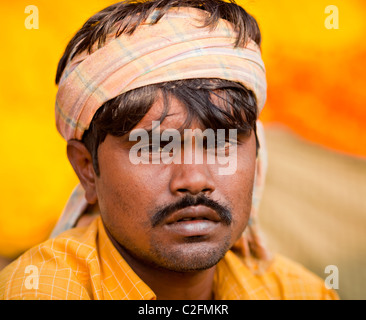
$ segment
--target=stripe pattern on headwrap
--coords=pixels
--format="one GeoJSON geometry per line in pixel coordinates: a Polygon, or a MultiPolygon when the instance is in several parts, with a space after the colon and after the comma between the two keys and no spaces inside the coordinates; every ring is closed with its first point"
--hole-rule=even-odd
{"type": "Polygon", "coordinates": [[[66,140],[74,139],[81,140],[83,134],[88,128],[95,113],[105,102],[133,89],[153,84],[170,81],[201,78],[219,78],[241,83],[247,88],[253,91],[260,112],[263,107],[266,99],[266,83],[265,70],[261,55],[260,49],[254,41],[250,40],[245,47],[234,47],[237,34],[232,24],[226,20],[220,19],[213,31],[208,27],[200,27],[199,23],[207,13],[203,10],[191,8],[172,8],[155,24],[151,24],[154,20],[154,14],[147,19],[131,36],[123,34],[116,38],[110,35],[106,44],[100,50],[96,47],[90,54],[85,51],[75,56],[67,65],[60,80],[56,101],[56,121],[57,129],[66,140]]]}

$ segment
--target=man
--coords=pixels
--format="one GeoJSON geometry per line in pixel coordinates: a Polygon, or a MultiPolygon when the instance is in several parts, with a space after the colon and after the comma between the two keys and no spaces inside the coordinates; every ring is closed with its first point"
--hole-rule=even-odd
{"type": "Polygon", "coordinates": [[[314,299],[334,299],[338,296],[325,288],[323,281],[300,266],[280,256],[270,256],[262,243],[255,224],[256,202],[263,180],[263,163],[260,154],[264,152],[261,133],[256,121],[266,99],[266,84],[264,67],[260,53],[260,33],[256,21],[238,5],[217,0],[156,0],[141,2],[122,2],[109,7],[90,18],[70,42],[59,64],[56,80],[59,86],[56,104],[56,121],[58,130],[67,141],[67,155],[82,184],[75,191],[55,232],[57,236],[30,250],[0,273],[0,298],[5,299],[314,299]],[[69,229],[81,220],[90,219],[83,227],[77,227],[59,234],[60,230],[69,229]]]}

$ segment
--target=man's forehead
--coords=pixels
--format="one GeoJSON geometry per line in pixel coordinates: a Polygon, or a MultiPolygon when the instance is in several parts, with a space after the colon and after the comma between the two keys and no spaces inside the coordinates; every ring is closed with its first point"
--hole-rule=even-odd
{"type": "Polygon", "coordinates": [[[153,121],[160,121],[161,128],[168,129],[175,129],[180,128],[187,118],[188,113],[183,103],[176,98],[172,95],[169,95],[167,100],[164,99],[161,93],[159,93],[156,98],[154,102],[149,110],[146,114],[134,128],[135,129],[144,129],[150,131],[154,129],[152,125],[153,121]],[[164,114],[164,118],[161,122],[160,120],[164,114]],[[165,115],[165,111],[167,114],[165,115]],[[167,105],[164,104],[167,103],[167,105]]]}
{"type": "MultiPolygon", "coordinates": [[[[187,120],[189,113],[185,104],[172,94],[167,94],[164,100],[163,93],[159,91],[155,100],[150,109],[133,129],[143,129],[149,132],[155,129],[152,125],[152,121],[160,121],[160,129],[177,129],[181,130],[186,129],[183,126],[187,120]],[[164,120],[161,120],[162,116],[164,120]]],[[[215,105],[217,107],[225,109],[225,98],[222,92],[219,94],[211,94],[211,100],[215,105]]],[[[193,118],[189,125],[191,129],[197,128],[206,129],[201,126],[198,120],[193,118]]]]}

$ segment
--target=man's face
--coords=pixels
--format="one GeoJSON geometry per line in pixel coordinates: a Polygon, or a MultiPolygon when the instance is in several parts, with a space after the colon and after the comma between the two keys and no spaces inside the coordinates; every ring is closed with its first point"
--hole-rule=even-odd
{"type": "MultiPolygon", "coordinates": [[[[231,175],[220,175],[218,170],[221,165],[217,162],[213,164],[178,163],[164,164],[132,164],[129,158],[129,151],[135,142],[129,141],[129,135],[118,137],[108,135],[98,150],[100,176],[96,178],[96,191],[103,221],[109,233],[119,245],[122,255],[126,254],[142,263],[180,272],[206,269],[215,265],[225,254],[239,237],[247,225],[251,207],[256,155],[256,144],[254,132],[249,137],[238,135],[237,156],[237,171],[231,175]]],[[[186,108],[175,98],[171,96],[169,114],[160,125],[160,131],[180,128],[186,119],[186,108]]],[[[159,119],[164,108],[161,96],[156,101],[150,110],[134,129],[151,129],[153,121],[159,119]]],[[[193,122],[189,129],[201,128],[193,122]]],[[[185,150],[181,149],[182,159],[185,150]]]]}

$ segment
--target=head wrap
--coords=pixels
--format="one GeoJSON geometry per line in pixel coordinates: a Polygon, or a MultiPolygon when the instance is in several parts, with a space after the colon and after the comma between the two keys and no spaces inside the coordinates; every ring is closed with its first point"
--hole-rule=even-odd
{"type": "Polygon", "coordinates": [[[232,24],[226,20],[220,19],[214,30],[199,25],[207,13],[201,9],[187,8],[172,8],[154,25],[157,10],[141,25],[135,31],[132,36],[123,34],[118,37],[109,36],[106,44],[99,50],[96,45],[90,54],[86,51],[75,56],[72,60],[68,62],[60,80],[56,101],[56,124],[59,131],[66,140],[75,139],[81,140],[83,133],[87,130],[94,115],[98,108],[108,101],[127,91],[144,86],[163,82],[186,79],[203,78],[219,78],[241,83],[247,88],[253,91],[260,112],[263,107],[266,99],[266,83],[265,70],[259,46],[251,40],[243,47],[234,47],[237,35],[232,24]]]}
{"type": "MultiPolygon", "coordinates": [[[[204,19],[207,12],[192,8],[171,8],[157,23],[153,24],[158,13],[156,10],[143,24],[138,27],[132,36],[123,34],[115,39],[113,34],[108,36],[106,43],[102,48],[94,47],[89,54],[87,50],[75,56],[68,62],[59,83],[59,88],[56,101],[56,122],[58,130],[66,140],[75,139],[81,140],[84,132],[88,128],[97,109],[109,100],[127,91],[151,84],[177,80],[203,78],[218,78],[238,82],[253,92],[257,100],[257,105],[260,113],[265,103],[266,97],[266,83],[265,70],[259,46],[251,40],[244,46],[234,46],[237,34],[231,22],[221,19],[213,30],[208,27],[203,27],[198,23],[204,19]]],[[[270,260],[270,255],[264,243],[258,227],[257,211],[263,189],[267,165],[267,157],[263,127],[258,120],[257,125],[257,134],[261,146],[258,154],[251,215],[249,223],[242,236],[234,245],[232,249],[242,256],[250,268],[256,272],[264,271],[270,260]]],[[[52,233],[51,238],[76,225],[77,221],[84,212],[90,212],[83,188],[79,184],[71,196],[58,223],[52,233]]]]}

